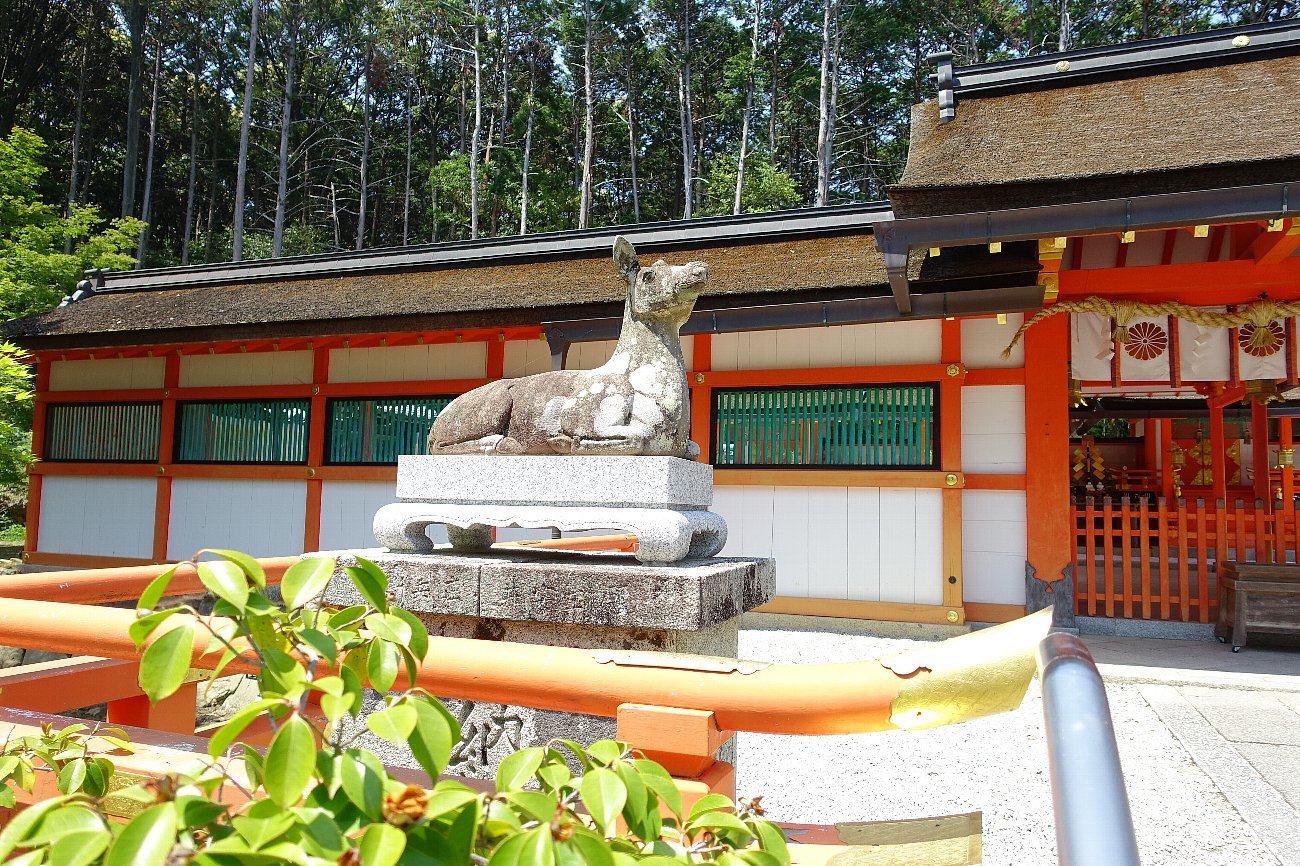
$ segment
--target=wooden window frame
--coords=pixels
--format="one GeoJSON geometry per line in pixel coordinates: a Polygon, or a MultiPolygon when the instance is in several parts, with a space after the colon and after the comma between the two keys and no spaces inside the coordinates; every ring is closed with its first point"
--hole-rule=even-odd
{"type": "Polygon", "coordinates": [[[41,445],[41,460],[52,463],[68,463],[146,465],[157,463],[161,454],[162,432],[164,416],[162,401],[145,400],[129,401],[85,401],[53,403],[47,407],[41,445]],[[153,456],[147,459],[121,458],[81,458],[51,457],[53,442],[57,426],[55,419],[56,413],[71,409],[96,406],[100,407],[119,406],[151,406],[157,408],[158,418],[158,436],[154,444],[153,456]]]}
{"type": "Polygon", "coordinates": [[[310,435],[312,420],[310,400],[302,398],[273,398],[261,399],[232,398],[228,399],[193,400],[177,400],[175,411],[175,433],[171,458],[172,464],[183,465],[258,466],[305,466],[309,464],[310,450],[310,435]],[[300,405],[306,414],[303,433],[302,458],[298,460],[205,460],[183,459],[182,454],[184,439],[184,410],[186,406],[195,405],[240,404],[268,404],[270,403],[290,403],[300,405]]]}
{"type": "Polygon", "coordinates": [[[335,408],[340,402],[357,402],[391,400],[418,400],[423,399],[434,400],[445,399],[448,404],[460,394],[435,394],[419,395],[397,394],[382,394],[375,396],[344,396],[330,397],[326,400],[323,420],[324,428],[324,444],[321,457],[321,466],[343,466],[382,467],[397,466],[396,461],[340,461],[330,458],[333,448],[335,432],[334,418],[335,408]]]}

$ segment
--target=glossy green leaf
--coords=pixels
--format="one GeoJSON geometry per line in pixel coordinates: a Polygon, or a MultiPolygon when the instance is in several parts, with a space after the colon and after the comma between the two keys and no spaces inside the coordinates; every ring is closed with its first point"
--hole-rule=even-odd
{"type": "Polygon", "coordinates": [[[616,772],[607,768],[595,768],[584,775],[580,784],[580,791],[583,803],[602,831],[608,835],[613,832],[616,820],[625,805],[628,791],[616,772]]]}
{"type": "Polygon", "coordinates": [[[169,802],[152,806],[131,820],[112,844],[105,859],[105,866],[162,866],[175,843],[177,830],[176,811],[174,805],[169,802]]]}
{"type": "Polygon", "coordinates": [[[147,639],[160,624],[172,616],[182,612],[179,608],[170,608],[153,612],[139,617],[128,626],[128,634],[138,650],[147,639]]]}
{"type": "Polygon", "coordinates": [[[527,782],[531,780],[544,759],[545,751],[542,747],[530,747],[515,752],[502,760],[495,775],[496,789],[501,792],[522,788],[527,782]]]}
{"type": "Polygon", "coordinates": [[[726,796],[717,793],[704,795],[692,807],[689,814],[689,820],[693,821],[702,814],[712,811],[735,808],[733,802],[726,796]]]}
{"type": "MultiPolygon", "coordinates": [[[[360,713],[363,707],[364,693],[363,679],[356,669],[345,664],[339,671],[339,675],[344,685],[344,694],[351,697],[352,703],[350,710],[354,715],[360,713]]],[[[364,672],[366,659],[363,655],[360,660],[361,664],[361,672],[364,672]]]]}
{"type": "Polygon", "coordinates": [[[280,702],[272,699],[262,699],[246,705],[237,712],[215,732],[209,741],[208,754],[214,758],[223,754],[243,731],[255,720],[280,702]]]}
{"type": "Polygon", "coordinates": [[[367,609],[364,605],[354,605],[335,611],[329,618],[327,622],[329,629],[340,629],[363,620],[367,609]]]}
{"type": "Polygon", "coordinates": [[[349,711],[353,701],[348,695],[339,695],[325,694],[320,697],[320,705],[330,726],[335,726],[349,711]]]}
{"type": "Polygon", "coordinates": [[[365,621],[366,627],[375,635],[383,640],[403,645],[408,643],[412,634],[410,626],[404,620],[391,614],[374,613],[368,616],[365,621]]]}
{"type": "Polygon", "coordinates": [[[456,811],[477,800],[480,794],[470,789],[462,787],[455,787],[441,790],[435,789],[434,793],[430,796],[426,810],[426,816],[431,819],[435,818],[450,812],[456,811]]]}
{"type": "Polygon", "coordinates": [[[731,811],[712,811],[700,815],[688,821],[686,828],[692,834],[701,829],[708,829],[715,832],[731,831],[745,838],[752,838],[755,832],[731,811]]]}
{"type": "Polygon", "coordinates": [[[232,606],[241,613],[248,601],[249,593],[247,579],[242,568],[235,563],[225,560],[199,562],[197,567],[200,580],[208,590],[232,606]]]}
{"type": "Polygon", "coordinates": [[[554,866],[556,860],[554,843],[549,826],[541,826],[508,838],[498,846],[489,859],[488,866],[554,866]]]}
{"type": "Polygon", "coordinates": [[[159,602],[164,596],[167,588],[178,570],[174,567],[165,571],[150,582],[142,593],[137,603],[137,609],[152,610],[156,608],[159,602]]]}
{"type": "Polygon", "coordinates": [[[416,714],[416,721],[409,738],[409,744],[413,757],[431,778],[436,779],[447,766],[453,745],[460,737],[459,728],[455,721],[440,703],[417,697],[410,702],[416,714]]]}
{"type": "Polygon", "coordinates": [[[556,818],[558,801],[555,796],[537,791],[521,790],[513,790],[504,795],[508,802],[514,805],[523,815],[532,820],[548,823],[556,818]]]}
{"type": "Polygon", "coordinates": [[[321,594],[328,584],[334,572],[335,562],[334,558],[309,556],[296,561],[284,574],[281,585],[282,595],[287,610],[295,610],[304,606],[321,594]]]}
{"type": "Polygon", "coordinates": [[[347,567],[345,571],[363,598],[368,602],[370,606],[385,613],[388,609],[387,592],[387,575],[373,563],[358,557],[359,566],[347,567]]]}
{"type": "Polygon", "coordinates": [[[582,860],[589,866],[615,866],[615,858],[608,845],[602,839],[588,831],[578,830],[566,843],[562,843],[561,848],[565,845],[570,846],[578,851],[582,860]]]}
{"type": "Polygon", "coordinates": [[[72,832],[61,836],[55,840],[48,850],[48,861],[51,866],[86,866],[97,861],[104,852],[112,839],[110,831],[105,827],[98,830],[87,830],[72,832]]]}
{"type": "Polygon", "coordinates": [[[90,809],[83,806],[72,804],[48,812],[24,841],[24,847],[33,847],[52,843],[62,837],[73,833],[106,831],[107,827],[103,819],[90,809]]]}
{"type": "Polygon", "coordinates": [[[207,549],[200,552],[213,554],[238,565],[257,586],[265,589],[267,584],[264,571],[260,563],[254,558],[244,553],[237,551],[214,549],[207,549]]]}
{"type": "Polygon", "coordinates": [[[612,767],[626,788],[627,798],[622,811],[623,816],[630,828],[643,837],[657,835],[657,832],[649,832],[658,826],[658,821],[652,821],[647,825],[647,818],[652,809],[657,816],[657,799],[652,796],[648,787],[634,767],[627,762],[619,762],[612,767]]]}
{"type": "Polygon", "coordinates": [[[587,750],[588,754],[596,761],[602,764],[609,765],[620,759],[625,750],[624,745],[611,740],[603,740],[593,743],[587,750]]]}
{"type": "Polygon", "coordinates": [[[175,799],[182,826],[188,828],[204,827],[216,820],[227,812],[228,807],[220,803],[211,801],[203,797],[188,795],[184,795],[175,799]]]}
{"type": "Polygon", "coordinates": [[[361,855],[361,863],[365,866],[395,866],[406,845],[406,836],[402,831],[388,824],[376,823],[367,827],[361,838],[358,848],[361,855]]]}
{"type": "Polygon", "coordinates": [[[309,628],[300,630],[297,634],[300,641],[312,650],[325,659],[332,665],[337,662],[338,646],[333,639],[321,631],[309,628]]]}
{"type": "Polygon", "coordinates": [[[417,723],[417,710],[408,702],[403,702],[368,715],[365,720],[367,728],[380,737],[397,745],[405,745],[417,723]]]}
{"type": "Polygon", "coordinates": [[[314,767],[316,748],[314,736],[310,726],[301,716],[295,715],[283,721],[272,740],[266,755],[265,772],[265,786],[269,797],[276,804],[286,808],[299,802],[312,775],[314,767]]]}
{"type": "Polygon", "coordinates": [[[775,855],[780,862],[788,863],[790,859],[790,854],[785,836],[781,828],[772,822],[763,820],[752,820],[747,822],[755,834],[762,849],[775,855]]]}
{"type": "Polygon", "coordinates": [[[655,762],[644,759],[633,759],[631,764],[638,772],[643,782],[656,793],[661,803],[667,806],[671,813],[679,818],[682,816],[682,801],[680,791],[669,773],[661,766],[655,762]]]}
{"type": "Polygon", "coordinates": [[[382,778],[361,756],[357,750],[349,750],[343,757],[340,767],[340,777],[345,795],[361,812],[373,820],[380,820],[382,816],[381,810],[383,791],[382,778]]]}
{"type": "Polygon", "coordinates": [[[380,692],[388,692],[393,687],[398,673],[399,655],[397,648],[390,643],[379,641],[370,645],[369,655],[367,661],[367,673],[369,682],[372,688],[380,692]]]}
{"type": "Polygon", "coordinates": [[[4,862],[13,851],[37,826],[47,814],[58,808],[70,798],[66,795],[37,802],[14,815],[0,831],[0,862],[4,862]]]}
{"type": "Polygon", "coordinates": [[[86,760],[71,760],[58,773],[56,784],[61,793],[74,793],[80,790],[86,778],[86,760]]]}
{"type": "Polygon", "coordinates": [[[390,615],[398,618],[405,622],[412,632],[407,644],[413,655],[419,660],[423,660],[428,652],[429,641],[427,628],[421,620],[410,612],[401,608],[391,608],[390,615]]]}
{"type": "Polygon", "coordinates": [[[750,866],[783,866],[788,862],[788,858],[784,861],[765,850],[745,849],[739,849],[729,854],[733,862],[750,866]]]}
{"type": "Polygon", "coordinates": [[[186,625],[167,631],[149,644],[142,656],[138,674],[139,685],[153,704],[174,693],[183,682],[190,668],[195,633],[186,625]]]}

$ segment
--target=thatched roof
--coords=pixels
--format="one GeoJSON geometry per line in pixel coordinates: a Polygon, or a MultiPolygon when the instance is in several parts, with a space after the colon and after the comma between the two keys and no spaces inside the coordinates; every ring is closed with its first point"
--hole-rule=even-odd
{"type": "MultiPolygon", "coordinates": [[[[512,264],[319,277],[298,280],[201,286],[187,288],[103,293],[56,310],[5,324],[4,336],[34,345],[53,337],[75,337],[83,346],[103,342],[115,331],[112,341],[148,342],[166,334],[172,339],[186,339],[185,332],[218,329],[262,336],[342,333],[372,330],[379,320],[401,320],[401,330],[412,330],[537,323],[545,318],[569,318],[617,313],[626,285],[607,256],[512,264]]],[[[868,233],[788,242],[725,246],[662,254],[669,261],[704,260],[710,266],[708,297],[829,289],[888,292],[883,261],[868,233]]]]}
{"type": "Polygon", "coordinates": [[[1297,101],[1299,57],[1284,56],[1184,69],[1154,74],[1130,73],[1131,77],[1064,86],[1044,82],[1012,92],[964,98],[959,87],[955,120],[941,125],[934,100],[914,106],[909,157],[901,182],[889,190],[896,214],[905,217],[1079,201],[1300,180],[1300,134],[1296,133],[1293,108],[1297,101]]]}

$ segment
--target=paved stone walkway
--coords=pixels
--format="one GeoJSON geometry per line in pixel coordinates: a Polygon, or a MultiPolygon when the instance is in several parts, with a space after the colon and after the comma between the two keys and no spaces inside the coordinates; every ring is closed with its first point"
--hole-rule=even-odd
{"type": "MultiPolygon", "coordinates": [[[[1217,642],[1108,638],[1086,638],[1105,677],[1143,864],[1150,866],[1196,864],[1300,866],[1300,651],[1244,650],[1236,656],[1217,642]]],[[[777,820],[818,823],[888,820],[981,811],[984,816],[984,863],[1020,866],[1057,863],[1040,695],[1035,683],[1019,711],[938,730],[818,738],[740,735],[738,750],[738,785],[741,795],[761,794],[777,820]]],[[[855,623],[842,626],[849,634],[824,631],[841,621],[750,620],[741,634],[741,655],[751,658],[804,663],[869,658],[907,645],[917,635],[890,630],[891,638],[874,636],[855,623]]]]}

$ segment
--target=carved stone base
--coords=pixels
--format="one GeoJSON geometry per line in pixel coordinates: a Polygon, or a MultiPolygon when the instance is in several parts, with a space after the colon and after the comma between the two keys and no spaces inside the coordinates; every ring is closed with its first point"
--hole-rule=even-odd
{"type": "Polygon", "coordinates": [[[550,528],[571,531],[613,528],[636,534],[639,546],[635,557],[643,562],[667,563],[714,556],[724,547],[727,536],[726,523],[720,515],[705,510],[680,510],[665,508],[629,508],[584,506],[463,504],[428,502],[402,502],[384,506],[376,513],[373,529],[376,540],[394,552],[431,553],[435,547],[425,532],[429,525],[446,525],[452,548],[459,552],[484,552],[492,546],[492,527],[550,528]]]}

